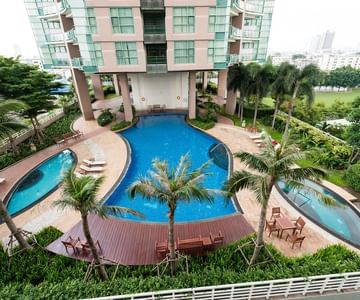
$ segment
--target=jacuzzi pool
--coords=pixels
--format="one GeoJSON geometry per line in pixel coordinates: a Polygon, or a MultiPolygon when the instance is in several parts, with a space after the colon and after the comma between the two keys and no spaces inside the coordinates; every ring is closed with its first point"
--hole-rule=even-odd
{"type": "MultiPolygon", "coordinates": [[[[131,215],[125,215],[124,218],[140,221],[151,222],[167,222],[167,215],[168,209],[166,205],[159,203],[156,199],[146,200],[139,196],[132,200],[127,196],[127,188],[141,175],[146,175],[147,171],[151,168],[151,163],[154,158],[169,161],[169,165],[173,167],[177,165],[181,156],[189,153],[192,164],[194,168],[198,167],[212,158],[214,162],[210,164],[208,171],[213,175],[207,177],[204,184],[207,188],[217,189],[221,189],[228,176],[229,169],[228,162],[229,158],[227,153],[219,141],[204,133],[189,126],[185,121],[185,115],[171,115],[145,116],[140,118],[139,122],[133,127],[121,133],[126,138],[130,145],[131,151],[131,162],[125,176],[106,201],[107,205],[116,205],[130,208],[139,211],[145,215],[145,219],[143,220],[131,215]]],[[[227,215],[237,212],[234,206],[231,202],[225,206],[223,196],[216,196],[213,204],[195,202],[187,203],[179,203],[176,210],[175,217],[176,222],[187,222],[208,219],[227,215]]]]}
{"type": "Polygon", "coordinates": [[[62,182],[63,174],[74,166],[76,161],[74,154],[69,150],[67,149],[53,156],[36,167],[28,173],[17,183],[9,197],[6,199],[6,203],[9,214],[13,216],[16,215],[40,201],[44,198],[58,186],[62,182]]]}
{"type": "Polygon", "coordinates": [[[296,208],[307,217],[331,233],[343,240],[359,248],[360,248],[360,213],[354,208],[344,199],[335,193],[321,185],[311,181],[306,180],[304,184],[322,193],[335,201],[336,205],[332,206],[326,205],[316,194],[304,189],[292,189],[283,182],[278,182],[278,187],[287,200],[296,208]]]}

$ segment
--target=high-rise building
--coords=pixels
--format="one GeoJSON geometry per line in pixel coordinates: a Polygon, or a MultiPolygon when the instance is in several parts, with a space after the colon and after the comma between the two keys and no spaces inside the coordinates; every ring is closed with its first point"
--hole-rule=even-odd
{"type": "Polygon", "coordinates": [[[328,30],[329,31],[327,31],[312,38],[310,46],[310,53],[317,53],[325,51],[330,51],[332,48],[333,41],[335,36],[335,32],[332,32],[328,30]]]}
{"type": "Polygon", "coordinates": [[[218,71],[218,96],[228,98],[228,110],[233,110],[235,106],[235,95],[226,89],[227,70],[229,65],[239,62],[265,62],[272,17],[274,0],[113,0],[24,0],[43,63],[44,69],[61,68],[71,68],[73,78],[83,114],[86,119],[93,119],[85,74],[90,75],[96,96],[102,97],[100,74],[113,74],[116,87],[121,90],[127,121],[132,119],[131,103],[139,110],[145,110],[150,105],[159,104],[171,109],[188,109],[190,118],[195,118],[196,72],[203,71],[218,71]],[[132,99],[129,92],[129,82],[132,88],[132,99]]]}

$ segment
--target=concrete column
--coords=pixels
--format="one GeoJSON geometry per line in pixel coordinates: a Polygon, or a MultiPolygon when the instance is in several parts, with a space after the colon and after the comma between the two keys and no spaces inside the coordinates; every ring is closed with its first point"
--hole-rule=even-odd
{"type": "Polygon", "coordinates": [[[81,71],[77,69],[73,68],[72,70],[74,86],[77,94],[80,106],[83,116],[85,120],[94,120],[94,116],[88,90],[88,86],[86,78],[84,73],[81,71]]]}
{"type": "Polygon", "coordinates": [[[117,74],[114,74],[113,77],[113,82],[116,94],[116,95],[120,95],[121,94],[120,90],[119,81],[118,83],[118,78],[117,74]]]}
{"type": "Polygon", "coordinates": [[[233,115],[235,113],[236,105],[236,93],[232,90],[228,90],[227,93],[227,97],[225,109],[226,113],[233,115]]]}
{"type": "Polygon", "coordinates": [[[189,88],[188,107],[188,115],[189,119],[195,119],[196,117],[196,72],[194,71],[190,71],[189,74],[189,88]]]}
{"type": "Polygon", "coordinates": [[[221,98],[226,98],[227,88],[227,70],[222,70],[218,72],[218,96],[223,97],[221,98]]]}
{"type": "Polygon", "coordinates": [[[96,74],[91,74],[90,76],[92,83],[93,88],[95,97],[97,100],[101,100],[105,99],[104,94],[104,92],[102,86],[101,76],[96,74]]]}
{"type": "Polygon", "coordinates": [[[117,82],[119,83],[124,106],[125,120],[131,122],[132,122],[133,118],[132,105],[130,95],[127,73],[121,73],[117,74],[117,82]]]}
{"type": "Polygon", "coordinates": [[[202,80],[203,86],[203,90],[206,90],[208,82],[208,73],[209,72],[205,71],[203,73],[203,82],[202,80]]]}

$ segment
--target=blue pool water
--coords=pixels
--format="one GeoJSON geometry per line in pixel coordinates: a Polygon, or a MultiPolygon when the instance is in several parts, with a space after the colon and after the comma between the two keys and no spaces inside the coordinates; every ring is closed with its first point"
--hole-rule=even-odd
{"type": "MultiPolygon", "coordinates": [[[[213,145],[219,143],[215,139],[187,125],[183,115],[162,115],[160,116],[149,116],[141,117],[138,123],[133,127],[122,133],[129,143],[131,148],[131,162],[128,171],[120,184],[106,201],[107,205],[116,205],[134,209],[144,214],[146,222],[167,222],[167,214],[168,210],[166,205],[159,204],[156,200],[146,200],[139,196],[132,200],[128,196],[126,191],[129,185],[135,181],[139,175],[145,175],[151,167],[152,158],[156,158],[169,161],[170,166],[176,166],[181,156],[189,152],[192,164],[194,168],[198,167],[202,164],[210,159],[209,154],[209,150],[213,145]]],[[[232,203],[225,205],[223,197],[217,195],[213,204],[206,204],[193,201],[190,203],[179,203],[176,210],[175,219],[178,222],[183,222],[207,219],[231,214],[236,211],[232,203]]],[[[208,177],[204,183],[206,187],[220,190],[228,175],[228,165],[225,170],[212,162],[207,170],[213,174],[208,177]]],[[[131,215],[125,215],[124,218],[136,220],[142,220],[131,215]]]]}
{"type": "Polygon", "coordinates": [[[341,238],[351,243],[355,246],[360,247],[360,217],[346,200],[326,188],[311,181],[306,180],[305,184],[331,198],[336,202],[336,206],[327,206],[320,200],[316,194],[312,193],[308,190],[299,189],[291,189],[283,182],[278,182],[279,187],[287,196],[289,201],[292,201],[301,212],[306,216],[322,226],[329,231],[341,238]]]}
{"type": "Polygon", "coordinates": [[[38,166],[36,168],[26,175],[21,180],[17,185],[7,202],[7,208],[10,215],[14,215],[35,203],[39,201],[61,183],[63,174],[74,166],[75,160],[73,153],[69,150],[64,150],[38,166]]]}

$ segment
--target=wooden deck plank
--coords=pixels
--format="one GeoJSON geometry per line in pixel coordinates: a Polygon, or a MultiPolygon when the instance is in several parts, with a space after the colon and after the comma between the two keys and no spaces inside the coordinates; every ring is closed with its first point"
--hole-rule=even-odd
{"type": "MultiPolygon", "coordinates": [[[[91,215],[89,219],[90,230],[94,239],[99,241],[102,247],[104,257],[112,261],[125,265],[150,265],[158,263],[155,252],[155,244],[156,240],[161,241],[166,240],[168,233],[167,224],[149,223],[144,223],[114,218],[104,219],[91,215]]],[[[205,236],[209,236],[210,232],[217,234],[220,230],[224,236],[224,242],[228,244],[238,240],[254,232],[254,230],[241,213],[221,218],[206,221],[191,223],[181,223],[175,225],[175,236],[181,239],[195,237],[199,235],[205,236]]],[[[81,223],[79,223],[61,237],[47,246],[47,250],[57,254],[71,257],[77,259],[87,260],[87,257],[80,255],[74,255],[70,250],[68,254],[60,241],[67,239],[68,236],[84,238],[82,231],[81,223]]]]}

